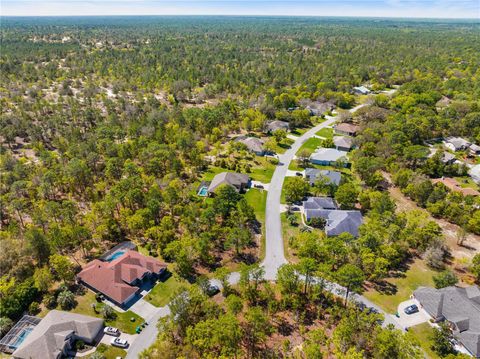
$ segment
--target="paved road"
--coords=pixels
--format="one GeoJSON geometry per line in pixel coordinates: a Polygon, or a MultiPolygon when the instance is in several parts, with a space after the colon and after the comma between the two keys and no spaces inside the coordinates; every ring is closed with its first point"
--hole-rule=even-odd
{"type": "Polygon", "coordinates": [[[280,211],[280,200],[284,179],[287,174],[290,163],[304,142],[315,135],[317,131],[334,123],[336,118],[328,116],[327,120],[309,130],[295,140],[291,147],[283,154],[279,156],[279,164],[275,170],[270,183],[266,203],[266,220],[265,224],[266,234],[266,254],[262,265],[265,269],[265,278],[268,280],[275,280],[278,269],[280,266],[287,263],[284,253],[284,248],[282,234],[280,211]]]}

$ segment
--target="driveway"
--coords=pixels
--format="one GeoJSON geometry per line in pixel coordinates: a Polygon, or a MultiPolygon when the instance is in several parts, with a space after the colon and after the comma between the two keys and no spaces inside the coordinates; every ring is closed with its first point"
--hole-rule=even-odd
{"type": "Polygon", "coordinates": [[[400,316],[396,319],[401,326],[405,329],[416,325],[424,323],[429,321],[430,317],[426,311],[421,307],[419,302],[414,299],[410,299],[399,304],[397,311],[400,316]],[[419,309],[419,312],[409,315],[404,312],[405,308],[413,304],[417,305],[419,309]]]}
{"type": "Polygon", "coordinates": [[[261,189],[268,191],[269,187],[269,183],[265,183],[258,181],[253,181],[255,180],[251,181],[251,188],[256,189],[263,190],[261,189]],[[255,186],[262,186],[261,188],[257,187],[255,186]]]}
{"type": "Polygon", "coordinates": [[[156,307],[145,300],[145,299],[141,298],[129,307],[129,311],[130,310],[136,314],[140,315],[142,317],[146,320],[151,317],[153,317],[156,313],[158,309],[158,307],[156,307]]]}

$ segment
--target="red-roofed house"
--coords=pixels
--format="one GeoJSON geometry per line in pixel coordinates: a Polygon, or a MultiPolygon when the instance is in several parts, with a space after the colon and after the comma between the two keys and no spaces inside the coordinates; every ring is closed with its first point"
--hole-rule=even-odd
{"type": "Polygon", "coordinates": [[[153,258],[145,256],[133,250],[130,249],[125,251],[120,251],[111,256],[111,261],[94,260],[86,265],[84,269],[77,275],[77,279],[83,284],[96,292],[99,292],[118,305],[123,306],[135,297],[140,290],[140,286],[144,280],[152,278],[157,278],[166,270],[166,265],[153,258]]]}

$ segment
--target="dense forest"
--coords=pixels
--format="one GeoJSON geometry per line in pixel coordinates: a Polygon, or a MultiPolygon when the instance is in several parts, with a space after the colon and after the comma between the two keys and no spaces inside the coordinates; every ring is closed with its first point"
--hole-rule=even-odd
{"type": "MultiPolygon", "coordinates": [[[[200,276],[220,276],[224,262],[244,273],[238,288],[223,291],[226,300],[213,304],[194,287],[174,297],[177,312],[162,321],[163,333],[145,357],[155,359],[160,351],[168,357],[273,357],[298,351],[304,358],[321,358],[323,353],[341,358],[421,358],[415,340],[379,326],[380,319],[344,307],[342,301],[323,292],[320,285],[301,285],[296,273],[316,273],[359,290],[366,281],[377,285],[415,256],[425,256],[433,268],[444,269],[450,252],[435,221],[417,212],[399,212],[384,186],[393,185],[436,219],[446,219],[467,233],[480,234],[480,197],[461,195],[432,180],[447,176],[467,178],[467,165],[441,163],[442,150],[429,157],[430,148],[444,136],[461,136],[480,146],[480,28],[478,22],[250,17],[76,17],[68,18],[2,18],[0,66],[0,276],[0,301],[2,332],[27,311],[34,314],[64,293],[77,291],[74,278],[80,267],[120,241],[132,240],[148,253],[169,263],[173,273],[194,283],[200,276]],[[262,219],[251,202],[227,186],[206,201],[196,195],[198,185],[212,167],[256,174],[259,167],[273,167],[277,162],[258,158],[229,141],[233,134],[261,133],[269,119],[287,120],[293,129],[309,127],[323,116],[311,116],[305,105],[333,103],[343,121],[357,123],[361,129],[352,158],[352,179],[334,191],[336,200],[346,208],[360,207],[367,218],[357,239],[344,235],[332,238],[305,231],[292,241],[300,263],[283,268],[283,276],[275,286],[263,280],[262,273],[254,264],[262,257],[262,219]],[[303,339],[304,350],[271,339],[280,329],[298,322],[300,326],[290,330],[303,339]],[[353,113],[346,112],[360,102],[351,89],[365,83],[375,92],[396,88],[396,93],[362,98],[365,106],[353,113]],[[366,336],[360,342],[355,339],[356,332],[366,336]],[[438,107],[444,97],[450,104],[438,107]]],[[[480,280],[480,255],[466,269],[475,279],[480,280]]],[[[285,136],[277,135],[268,144],[273,148],[284,146],[285,136]]],[[[466,163],[479,164],[463,153],[466,163]]]]}

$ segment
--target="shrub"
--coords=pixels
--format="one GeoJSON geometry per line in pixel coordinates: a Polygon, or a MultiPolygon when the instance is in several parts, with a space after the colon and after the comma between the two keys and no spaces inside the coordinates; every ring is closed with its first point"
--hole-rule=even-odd
{"type": "Polygon", "coordinates": [[[37,314],[40,310],[39,303],[37,302],[32,302],[29,306],[28,312],[33,315],[37,314]]]}
{"type": "Polygon", "coordinates": [[[77,340],[75,343],[75,347],[77,350],[81,350],[85,348],[85,342],[82,340],[77,340]]]}
{"type": "Polygon", "coordinates": [[[101,311],[103,317],[107,320],[114,320],[117,316],[117,315],[113,309],[113,308],[108,305],[105,304],[102,308],[101,311]]]}
{"type": "Polygon", "coordinates": [[[52,309],[56,307],[57,305],[57,301],[55,296],[51,294],[46,294],[43,299],[43,302],[48,309],[52,309]]]}
{"type": "Polygon", "coordinates": [[[65,291],[60,292],[57,298],[57,300],[63,310],[69,310],[74,308],[76,304],[75,298],[73,293],[72,292],[68,290],[63,290],[65,291]]]}
{"type": "Polygon", "coordinates": [[[10,319],[6,317],[0,317],[0,336],[2,336],[8,332],[12,326],[13,325],[13,321],[10,319]]]}

